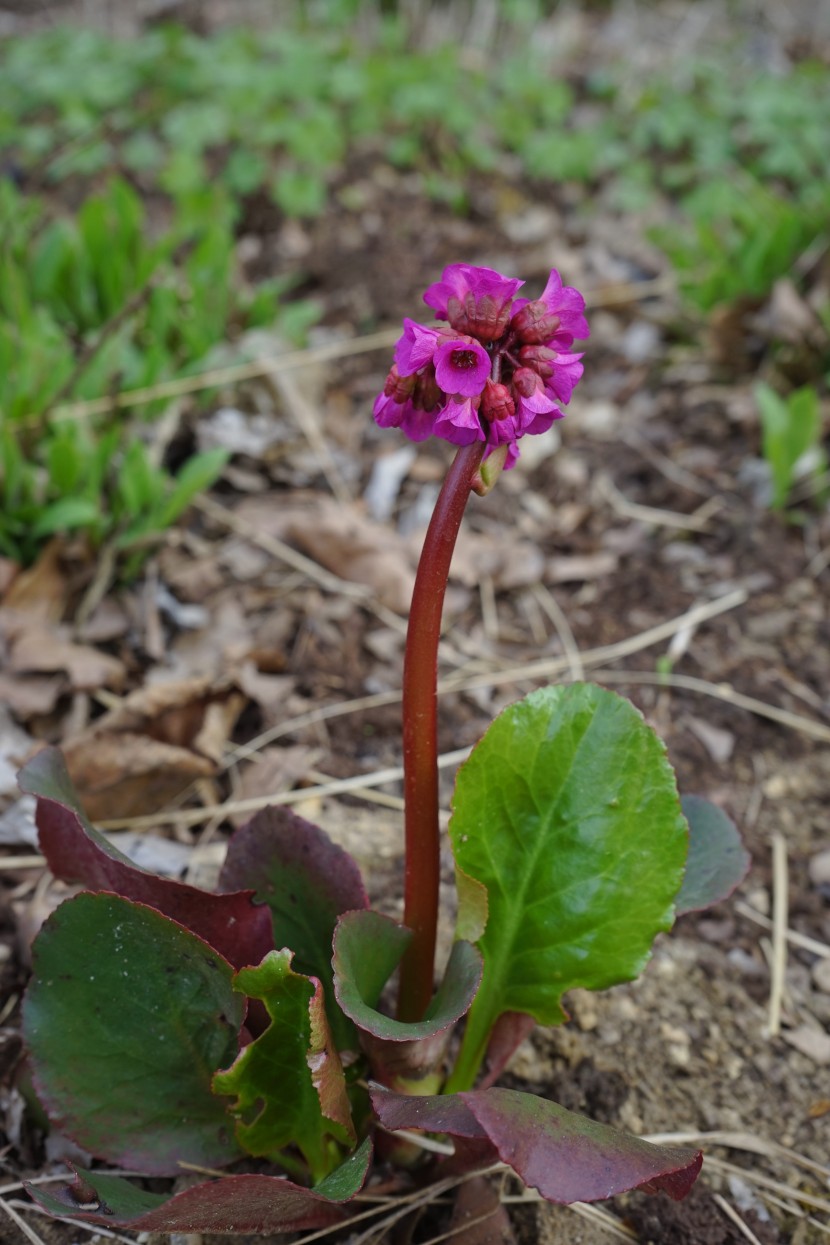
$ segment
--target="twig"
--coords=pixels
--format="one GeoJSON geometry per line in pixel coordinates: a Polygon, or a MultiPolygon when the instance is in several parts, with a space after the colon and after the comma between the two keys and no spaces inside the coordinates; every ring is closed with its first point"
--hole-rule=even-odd
{"type": "MultiPolygon", "coordinates": [[[[36,1203],[24,1203],[15,1201],[13,1205],[70,1226],[74,1229],[80,1228],[93,1235],[114,1240],[126,1245],[136,1245],[135,1238],[129,1238],[111,1229],[105,1227],[80,1220],[62,1216],[54,1216],[36,1203]]],[[[28,1238],[39,1245],[47,1245],[41,1237],[34,1234],[28,1238]]],[[[11,1207],[9,1203],[4,1203],[4,1210],[9,1211],[11,1207]]],[[[18,1217],[17,1221],[24,1227],[22,1219],[18,1217]]]]}
{"type": "Polygon", "coordinates": [[[734,1208],[730,1205],[722,1195],[714,1192],[713,1197],[714,1201],[752,1245],[762,1245],[758,1237],[749,1227],[743,1219],[734,1208]]]}
{"type": "Polygon", "coordinates": [[[33,1245],[47,1245],[44,1241],[25,1221],[9,1203],[0,1198],[0,1207],[16,1226],[21,1230],[28,1241],[33,1245]]]}
{"type": "Polygon", "coordinates": [[[709,520],[724,504],[720,497],[711,497],[689,516],[683,514],[632,502],[621,493],[609,475],[603,473],[599,482],[600,492],[617,513],[652,526],[659,526],[688,531],[704,531],[709,520]]]}
{"type": "Polygon", "coordinates": [[[697,692],[723,701],[819,740],[830,742],[830,727],[811,719],[737,692],[729,684],[716,684],[691,676],[676,674],[660,674],[655,672],[599,670],[595,672],[597,678],[605,682],[653,685],[697,692]]]}
{"type": "Polygon", "coordinates": [[[289,410],[318,460],[334,497],[342,504],[349,504],[353,499],[322,430],[318,412],[305,396],[291,374],[275,367],[264,373],[264,379],[273,392],[289,410]]]}
{"type": "MultiPolygon", "coordinates": [[[[130,818],[115,819],[98,823],[105,830],[150,828],[163,822],[179,825],[195,825],[214,817],[225,817],[233,814],[253,812],[270,805],[298,804],[348,793],[358,793],[361,789],[403,780],[402,767],[390,767],[373,773],[334,780],[312,787],[286,791],[192,809],[170,811],[130,818]]],[[[438,757],[439,769],[454,766],[469,756],[470,748],[466,747],[438,757]]]]}
{"type": "MultiPolygon", "coordinates": [[[[643,650],[667,639],[686,627],[693,627],[747,602],[748,594],[744,588],[738,588],[711,602],[696,605],[683,614],[616,643],[581,651],[581,660],[584,666],[599,666],[643,650]]],[[[569,668],[569,658],[547,658],[473,677],[458,675],[439,681],[439,693],[458,690],[471,690],[478,687],[525,681],[529,679],[547,678],[561,673],[569,668]]]]}
{"type": "Polygon", "coordinates": [[[830,1181],[830,1167],[825,1166],[776,1142],[771,1142],[764,1138],[753,1133],[725,1130],[712,1131],[684,1131],[646,1135],[642,1139],[660,1145],[696,1145],[706,1143],[746,1152],[786,1162],[814,1173],[826,1181],[830,1181]]]}
{"type": "Polygon", "coordinates": [[[569,664],[569,673],[572,682],[580,682],[584,677],[584,669],[581,654],[566,615],[553,594],[544,584],[540,583],[533,587],[532,591],[535,599],[554,626],[569,664]]]}
{"type": "MultiPolygon", "coordinates": [[[[830,958],[830,945],[820,942],[792,929],[788,928],[786,932],[787,941],[793,945],[808,951],[822,958],[830,958]]],[[[738,913],[769,930],[773,929],[773,923],[770,919],[739,900],[734,900],[733,905],[738,913]]]]}
{"type": "Polygon", "coordinates": [[[745,1169],[723,1160],[707,1156],[707,1162],[710,1166],[728,1174],[737,1175],[748,1182],[756,1184],[760,1189],[765,1189],[791,1199],[815,1210],[830,1214],[830,1201],[775,1180],[751,1168],[745,1169]]]}
{"type": "Polygon", "coordinates": [[[229,530],[233,531],[307,577],[324,589],[356,600],[392,629],[402,634],[406,633],[406,621],[375,599],[371,589],[363,585],[344,580],[275,536],[259,531],[255,526],[207,496],[195,497],[191,505],[229,530]]]}
{"type": "Polygon", "coordinates": [[[782,1004],[785,982],[787,955],[788,885],[787,845],[783,835],[776,831],[772,837],[773,908],[772,915],[772,958],[770,968],[770,993],[767,1030],[769,1038],[780,1034],[782,1004]]]}
{"type": "Polygon", "coordinates": [[[15,872],[22,869],[28,869],[41,867],[45,863],[44,858],[40,855],[28,855],[24,856],[11,856],[0,859],[0,871],[7,872],[15,872]]]}

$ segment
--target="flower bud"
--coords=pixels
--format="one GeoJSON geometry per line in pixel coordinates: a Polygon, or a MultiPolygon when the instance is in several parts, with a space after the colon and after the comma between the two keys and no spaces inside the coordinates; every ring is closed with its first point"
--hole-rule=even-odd
{"type": "Polygon", "coordinates": [[[515,412],[515,403],[509,388],[505,385],[488,379],[483,390],[480,409],[483,416],[488,423],[496,422],[512,417],[515,412]]]}
{"type": "Polygon", "coordinates": [[[404,404],[412,394],[415,387],[416,377],[412,376],[401,377],[397,365],[393,364],[384,384],[383,394],[400,404],[404,404]]]}
{"type": "Polygon", "coordinates": [[[477,296],[469,289],[462,299],[451,295],[447,301],[447,317],[452,328],[459,332],[473,337],[482,342],[495,341],[503,335],[510,318],[511,299],[498,299],[488,293],[477,296]]]}
{"type": "Polygon", "coordinates": [[[527,303],[514,314],[511,321],[511,326],[523,344],[543,344],[552,338],[560,326],[560,317],[549,310],[545,302],[538,300],[527,303]]]}
{"type": "Polygon", "coordinates": [[[521,367],[514,372],[512,382],[517,395],[521,398],[528,399],[543,388],[540,377],[537,372],[527,367],[521,367]]]}
{"type": "Polygon", "coordinates": [[[535,371],[544,380],[548,380],[554,373],[554,363],[557,358],[557,352],[543,345],[523,345],[519,351],[519,358],[522,365],[535,371]]]}

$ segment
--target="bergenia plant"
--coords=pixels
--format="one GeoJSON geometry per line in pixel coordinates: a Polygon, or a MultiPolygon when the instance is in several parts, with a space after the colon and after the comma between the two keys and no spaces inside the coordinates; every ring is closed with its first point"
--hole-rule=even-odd
{"type": "Polygon", "coordinates": [[[458,446],[426,535],[413,594],[403,677],[405,859],[403,923],[371,909],[358,866],[318,828],[283,808],[265,809],[231,838],[216,894],[155,876],[132,865],[85,819],[57,750],[40,752],[23,770],[21,786],[36,797],[41,849],[56,876],[88,888],[60,905],[35,940],[24,1018],[30,1073],[37,1095],[54,1126],[99,1161],[153,1177],[191,1173],[186,1187],[164,1194],[107,1171],[81,1169],[57,1192],[32,1187],[31,1194],[46,1210],[100,1224],[146,1230],[258,1233],[337,1226],[372,1174],[373,1149],[384,1157],[384,1193],[505,1164],[550,1202],[599,1200],[635,1187],[683,1197],[702,1164],[696,1150],[653,1145],[573,1113],[549,1100],[495,1084],[512,1053],[535,1025],[559,1025],[567,1019],[563,998],[575,986],[595,990],[633,979],[644,969],[655,937],[679,914],[725,898],[743,875],[748,861],[726,816],[698,796],[681,803],[664,746],[630,702],[596,685],[576,684],[538,689],[499,715],[458,773],[448,833],[455,859],[458,903],[455,942],[435,981],[440,847],[437,769],[436,670],[442,605],[454,543],[471,490],[486,494],[516,459],[522,437],[546,431],[568,401],[583,369],[573,341],[588,336],[582,296],[552,273],[539,299],[516,297],[523,283],[485,268],[456,264],[425,292],[438,327],[407,321],[374,416],[416,440],[435,435],[458,446]],[[411,1143],[415,1130],[442,1142],[420,1152],[411,1143]]]}

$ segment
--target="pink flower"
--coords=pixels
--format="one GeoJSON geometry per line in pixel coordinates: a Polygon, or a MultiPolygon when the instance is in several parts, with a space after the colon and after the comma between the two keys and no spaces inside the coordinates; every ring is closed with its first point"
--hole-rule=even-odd
{"type": "Polygon", "coordinates": [[[404,322],[404,333],[395,346],[395,359],[400,374],[405,376],[412,375],[431,361],[442,335],[439,330],[428,328],[405,317],[404,322]]]}
{"type": "Polygon", "coordinates": [[[584,370],[581,360],[583,353],[559,353],[547,384],[547,390],[553,393],[558,400],[567,405],[577,384],[581,378],[584,370]]]}
{"type": "Polygon", "coordinates": [[[583,296],[575,289],[563,286],[559,273],[552,270],[540,298],[532,301],[513,297],[524,283],[489,269],[456,263],[445,268],[440,281],[430,286],[423,297],[440,319],[449,321],[449,328],[431,328],[406,318],[404,331],[395,348],[395,363],[372,410],[379,427],[398,426],[411,440],[422,441],[432,434],[459,446],[485,440],[488,454],[498,447],[506,447],[506,469],[513,465],[519,454],[517,443],[522,436],[542,433],[564,414],[559,404],[567,404],[583,372],[582,355],[569,349],[575,338],[589,336],[583,296]]]}
{"type": "Polygon", "coordinates": [[[486,436],[472,399],[468,398],[451,398],[436,419],[433,428],[434,435],[458,445],[466,445],[478,440],[485,440],[486,436]]]}
{"type": "Polygon", "coordinates": [[[436,349],[434,357],[436,382],[445,393],[467,397],[475,397],[481,393],[490,372],[490,357],[484,347],[471,337],[457,337],[444,340],[436,349]]]}
{"type": "Polygon", "coordinates": [[[430,286],[424,294],[424,301],[435,310],[436,318],[447,320],[456,331],[473,336],[484,342],[494,341],[503,335],[510,318],[513,295],[525,282],[505,277],[492,269],[464,264],[455,264],[444,268],[441,281],[430,286]]]}

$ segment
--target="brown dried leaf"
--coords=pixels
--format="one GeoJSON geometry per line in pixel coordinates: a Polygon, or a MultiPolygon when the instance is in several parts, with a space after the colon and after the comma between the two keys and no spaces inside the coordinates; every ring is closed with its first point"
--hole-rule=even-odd
{"type": "MultiPolygon", "coordinates": [[[[321,750],[303,745],[277,746],[265,749],[250,763],[246,765],[236,797],[242,800],[270,796],[293,787],[299,779],[303,778],[314,765],[319,757],[321,750]]],[[[231,819],[237,827],[250,819],[251,813],[233,814],[231,819]]]]}
{"type": "Polygon", "coordinates": [[[58,623],[64,614],[68,592],[68,581],[62,566],[63,539],[55,538],[46,545],[34,565],[18,574],[13,580],[2,601],[3,607],[24,613],[45,623],[58,623]]]}
{"type": "Polygon", "coordinates": [[[100,733],[96,731],[66,742],[63,749],[70,775],[85,810],[91,820],[105,820],[146,814],[160,809],[197,779],[210,777],[216,770],[211,761],[187,749],[134,733],[100,733]]]}
{"type": "Polygon", "coordinates": [[[245,697],[239,693],[232,693],[223,699],[211,701],[205,708],[202,724],[193,740],[193,749],[218,764],[221,760],[227,743],[236,722],[246,703],[245,697]]]}
{"type": "Polygon", "coordinates": [[[244,661],[234,673],[235,681],[240,690],[262,710],[266,724],[270,724],[276,721],[278,715],[285,712],[287,703],[295,688],[296,681],[293,677],[284,675],[265,673],[252,661],[244,661]]]}
{"type": "Polygon", "coordinates": [[[53,711],[61,695],[67,689],[67,681],[64,676],[17,676],[0,673],[0,701],[5,705],[22,721],[28,721],[33,718],[47,715],[53,711]]]}
{"type": "Polygon", "coordinates": [[[74,691],[95,691],[102,687],[118,689],[123,685],[126,674],[123,662],[90,646],[75,644],[68,637],[66,629],[61,627],[32,626],[20,630],[10,644],[8,663],[9,671],[20,674],[40,674],[64,671],[74,691]]]}
{"type": "Polygon", "coordinates": [[[399,614],[408,612],[414,581],[413,561],[409,545],[394,531],[367,518],[356,505],[343,505],[324,499],[313,510],[294,515],[286,526],[285,537],[329,571],[348,581],[365,585],[373,591],[381,602],[399,614]]]}
{"type": "Polygon", "coordinates": [[[507,534],[501,539],[488,534],[474,533],[462,528],[458,540],[450,573],[450,578],[469,587],[475,587],[486,577],[491,579],[496,589],[505,590],[525,587],[538,582],[544,573],[545,559],[537,546],[529,542],[510,539],[507,534]]]}

